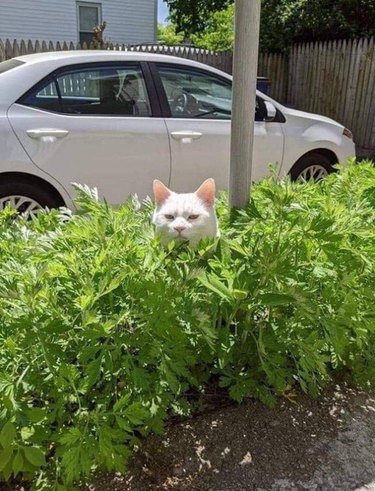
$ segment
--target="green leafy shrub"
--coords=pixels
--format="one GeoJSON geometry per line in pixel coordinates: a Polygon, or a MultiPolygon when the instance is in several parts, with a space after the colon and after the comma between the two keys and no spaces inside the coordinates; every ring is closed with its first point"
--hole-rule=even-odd
{"type": "Polygon", "coordinates": [[[268,179],[254,186],[252,203],[231,220],[224,196],[217,205],[223,235],[217,244],[203,243],[196,251],[182,245],[163,249],[152,235],[150,203],[140,210],[134,199],[117,211],[96,200],[95,194],[84,188],[78,201],[81,211],[67,220],[62,211],[46,212],[33,222],[14,221],[10,209],[0,213],[0,476],[7,481],[16,475],[32,481],[34,489],[67,490],[99,469],[124,472],[128,458],[140,435],[161,431],[169,414],[189,414],[186,390],[192,387],[199,394],[214,375],[236,401],[252,395],[270,404],[295,385],[315,397],[336,373],[343,370],[365,386],[375,381],[375,170],[371,164],[351,165],[319,184],[294,184],[286,180],[268,179]]]}
{"type": "Polygon", "coordinates": [[[173,24],[164,25],[162,24],[158,24],[157,29],[157,36],[158,42],[166,45],[171,46],[180,45],[184,40],[184,34],[180,32],[177,32],[176,26],[173,24]]]}

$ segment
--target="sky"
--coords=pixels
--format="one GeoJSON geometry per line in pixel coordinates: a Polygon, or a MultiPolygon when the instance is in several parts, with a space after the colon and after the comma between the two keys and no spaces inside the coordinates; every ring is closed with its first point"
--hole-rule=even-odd
{"type": "Polygon", "coordinates": [[[162,1],[164,0],[158,0],[158,22],[163,23],[165,23],[165,20],[168,14],[168,10],[166,4],[162,1]]]}

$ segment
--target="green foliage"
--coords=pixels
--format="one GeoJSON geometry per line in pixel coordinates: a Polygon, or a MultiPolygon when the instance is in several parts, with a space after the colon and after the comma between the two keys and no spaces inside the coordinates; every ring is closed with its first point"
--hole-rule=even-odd
{"type": "Polygon", "coordinates": [[[204,31],[208,17],[213,13],[223,9],[233,2],[233,0],[164,0],[169,8],[169,17],[173,23],[177,26],[178,31],[183,31],[187,38],[194,34],[204,31]]]}
{"type": "Polygon", "coordinates": [[[204,32],[191,36],[192,41],[195,46],[217,51],[224,51],[233,49],[234,39],[234,4],[225,9],[214,13],[209,18],[204,32]]]}
{"type": "Polygon", "coordinates": [[[263,0],[262,5],[261,30],[261,49],[268,51],[286,51],[293,42],[302,42],[319,41],[371,36],[375,34],[375,4],[373,0],[338,0],[334,2],[329,0],[273,0],[263,0]]]}
{"type": "MultiPolygon", "coordinates": [[[[260,40],[261,51],[287,51],[292,43],[361,37],[367,37],[375,35],[375,4],[373,0],[319,0],[262,0],[260,40]]],[[[192,1],[180,0],[167,0],[171,10],[170,17],[176,24],[179,30],[192,39],[197,45],[205,48],[223,50],[231,47],[233,40],[233,7],[227,8],[233,4],[233,0],[192,1]]]]}
{"type": "Polygon", "coordinates": [[[174,24],[165,25],[161,24],[158,24],[157,33],[158,42],[163,44],[172,46],[181,44],[184,40],[184,34],[180,32],[178,33],[174,24]]]}
{"type": "Polygon", "coordinates": [[[140,435],[162,431],[164,422],[170,414],[189,414],[190,406],[184,395],[190,387],[201,393],[213,375],[236,401],[252,395],[269,404],[296,385],[314,397],[341,370],[365,386],[375,384],[375,209],[375,169],[371,164],[351,165],[319,184],[297,184],[272,178],[255,185],[251,204],[231,220],[224,196],[218,206],[222,237],[217,243],[203,242],[197,250],[173,245],[164,250],[153,236],[150,218],[152,207],[148,202],[142,210],[134,199],[117,211],[97,201],[95,193],[83,187],[78,200],[81,212],[70,217],[60,210],[42,214],[34,221],[14,220],[10,209],[0,213],[0,474],[6,481],[16,476],[31,480],[35,490],[68,490],[98,470],[125,472],[126,462],[140,435]]]}

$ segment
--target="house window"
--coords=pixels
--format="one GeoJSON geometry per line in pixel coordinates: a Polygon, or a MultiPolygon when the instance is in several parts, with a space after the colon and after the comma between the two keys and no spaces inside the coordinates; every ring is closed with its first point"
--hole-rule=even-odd
{"type": "Polygon", "coordinates": [[[96,26],[101,23],[101,4],[99,3],[77,2],[78,27],[79,41],[81,45],[85,42],[88,44],[92,42],[93,38],[93,31],[96,26]]]}

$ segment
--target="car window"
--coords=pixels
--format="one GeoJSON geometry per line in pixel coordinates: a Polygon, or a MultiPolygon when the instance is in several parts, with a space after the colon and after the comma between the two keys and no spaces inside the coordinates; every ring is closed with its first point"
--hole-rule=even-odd
{"type": "Polygon", "coordinates": [[[159,72],[171,112],[171,116],[175,118],[187,118],[230,119],[231,115],[231,86],[230,82],[220,79],[206,72],[195,71],[182,67],[171,67],[159,66],[159,72]]]}
{"type": "Polygon", "coordinates": [[[0,74],[4,73],[8,71],[24,64],[22,61],[14,59],[9,59],[11,60],[4,61],[0,63],[0,74]]]}
{"type": "Polygon", "coordinates": [[[48,110],[55,111],[60,111],[60,100],[56,83],[57,82],[53,81],[44,86],[34,94],[30,96],[28,105],[48,110]]]}
{"type": "MultiPolygon", "coordinates": [[[[165,91],[172,117],[177,118],[210,119],[228,120],[231,119],[232,107],[232,82],[207,72],[186,67],[170,67],[158,64],[158,69],[162,84],[165,91]]],[[[264,109],[261,99],[257,96],[256,120],[264,120],[264,109]]]]}
{"type": "Polygon", "coordinates": [[[60,72],[41,86],[30,92],[19,103],[29,106],[72,115],[116,115],[140,117],[146,117],[151,116],[150,104],[141,68],[137,65],[94,67],[89,67],[70,69],[60,72]]]}

